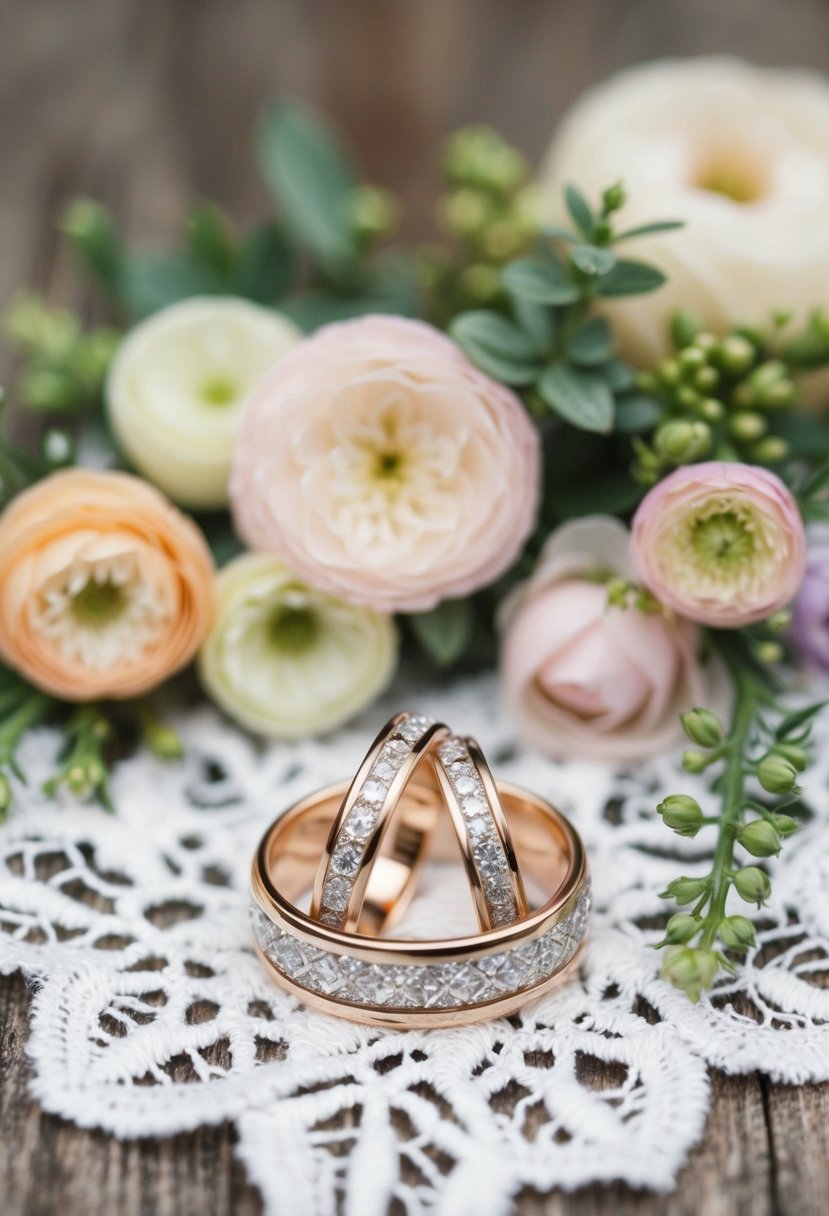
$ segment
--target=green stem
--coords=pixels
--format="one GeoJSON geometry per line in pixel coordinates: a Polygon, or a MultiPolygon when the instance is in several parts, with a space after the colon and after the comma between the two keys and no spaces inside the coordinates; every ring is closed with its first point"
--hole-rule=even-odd
{"type": "Polygon", "coordinates": [[[0,764],[12,764],[16,748],[25,733],[43,719],[53,704],[50,698],[41,693],[33,692],[0,724],[0,764]]]}
{"type": "Polygon", "coordinates": [[[719,832],[711,869],[710,898],[700,943],[706,950],[712,947],[725,912],[737,833],[744,807],[745,758],[757,713],[757,689],[752,676],[735,656],[727,654],[726,658],[733,676],[736,697],[730,733],[725,749],[725,763],[722,780],[722,807],[719,819],[719,832]]]}

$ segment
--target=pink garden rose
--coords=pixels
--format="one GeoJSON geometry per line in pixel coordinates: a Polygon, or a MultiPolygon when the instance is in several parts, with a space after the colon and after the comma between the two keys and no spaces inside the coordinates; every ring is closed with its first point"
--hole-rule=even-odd
{"type": "Polygon", "coordinates": [[[764,469],[738,463],[710,462],[680,467],[652,489],[641,503],[633,522],[633,559],[644,582],[657,598],[691,620],[717,627],[737,628],[766,618],[794,598],[804,574],[806,553],[805,531],[798,507],[790,491],[777,476],[764,469]]]}
{"type": "Polygon", "coordinates": [[[696,704],[715,705],[724,699],[718,669],[703,670],[696,661],[696,627],[658,611],[644,612],[633,606],[609,606],[607,577],[632,578],[628,531],[616,518],[589,516],[563,526],[548,540],[534,575],[505,605],[502,656],[502,678],[506,699],[527,741],[544,752],[561,757],[584,757],[610,762],[628,762],[663,753],[681,739],[679,714],[696,704]]]}
{"type": "Polygon", "coordinates": [[[426,323],[387,316],[370,316],[324,327],[285,356],[254,393],[241,423],[231,475],[230,492],[236,530],[251,549],[273,552],[309,584],[378,611],[425,611],[445,598],[460,597],[492,582],[516,560],[534,523],[540,485],[540,450],[537,432],[517,396],[475,369],[454,343],[426,323]]]}

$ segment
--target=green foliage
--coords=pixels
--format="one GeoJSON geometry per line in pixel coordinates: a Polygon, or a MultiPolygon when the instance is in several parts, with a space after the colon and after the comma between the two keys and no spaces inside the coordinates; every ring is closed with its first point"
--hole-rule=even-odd
{"type": "Polygon", "coordinates": [[[711,827],[717,835],[709,871],[703,875],[679,878],[669,883],[662,897],[690,910],[677,928],[677,916],[670,917],[660,947],[667,947],[662,975],[696,1001],[721,970],[734,971],[733,955],[743,953],[755,945],[754,927],[746,917],[726,912],[731,891],[745,902],[762,905],[772,892],[768,874],[757,865],[735,866],[735,849],[758,860],[778,855],[784,838],[799,827],[796,819],[782,813],[797,793],[797,774],[807,765],[811,724],[824,702],[788,713],[782,710],[764,675],[759,671],[745,638],[722,636],[721,647],[733,679],[736,695],[731,724],[727,730],[711,711],[697,708],[681,716],[685,732],[702,750],[686,753],[685,768],[694,773],[712,770],[710,789],[720,807],[707,817],[695,798],[684,794],[669,795],[657,808],[666,825],[681,835],[692,836],[711,827]]]}
{"type": "Polygon", "coordinates": [[[408,616],[407,622],[420,646],[438,667],[448,667],[459,661],[467,651],[472,641],[475,629],[475,616],[472,604],[467,600],[447,600],[430,612],[408,616]]]}
{"type": "Polygon", "coordinates": [[[18,400],[23,407],[41,414],[62,414],[92,408],[99,403],[103,382],[120,335],[109,327],[84,332],[77,316],[68,310],[51,308],[35,294],[24,294],[15,300],[5,314],[4,330],[23,361],[23,369],[17,381],[18,400]]]}
{"type": "MultiPolygon", "coordinates": [[[[648,425],[656,407],[649,405],[643,417],[642,393],[634,393],[635,379],[631,371],[615,357],[613,334],[608,320],[593,310],[600,299],[651,292],[665,281],[661,272],[647,263],[617,259],[614,245],[632,234],[615,234],[614,216],[625,201],[620,185],[606,190],[596,210],[574,186],[567,186],[564,201],[574,228],[545,226],[533,254],[510,262],[501,273],[501,287],[506,296],[504,308],[460,314],[450,325],[450,333],[476,364],[503,382],[529,390],[527,403],[538,416],[549,411],[580,430],[608,434],[615,430],[617,410],[622,420],[620,429],[630,433],[648,425]]],[[[654,226],[658,232],[678,225],[668,222],[654,226]]]]}

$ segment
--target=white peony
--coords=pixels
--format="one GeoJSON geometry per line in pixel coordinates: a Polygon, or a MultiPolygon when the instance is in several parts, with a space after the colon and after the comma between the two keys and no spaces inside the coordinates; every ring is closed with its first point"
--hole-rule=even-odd
{"type": "Polygon", "coordinates": [[[680,219],[688,225],[680,231],[633,241],[623,249],[661,266],[669,282],[654,294],[609,307],[625,355],[638,364],[648,364],[668,352],[668,318],[680,307],[697,312],[709,328],[721,332],[735,322],[766,323],[773,310],[791,310],[800,321],[829,298],[829,85],[823,77],[808,72],[757,68],[738,60],[720,57],[660,62],[630,69],[585,94],[565,117],[544,161],[542,179],[547,218],[561,220],[563,185],[572,181],[593,201],[612,182],[622,180],[629,199],[621,216],[625,228],[656,219],[680,219]]]}
{"type": "Polygon", "coordinates": [[[372,701],[389,683],[397,664],[397,633],[391,617],[349,604],[301,583],[275,556],[247,554],[232,561],[219,572],[215,586],[217,605],[215,622],[199,654],[200,677],[208,693],[227,714],[248,729],[273,737],[287,739],[334,730],[372,701]]]}
{"type": "Polygon", "coordinates": [[[214,509],[225,505],[231,458],[238,426],[251,389],[303,335],[285,316],[236,297],[198,297],[174,304],[136,326],[119,346],[107,381],[106,400],[109,419],[119,446],[138,471],[183,506],[214,509]]]}

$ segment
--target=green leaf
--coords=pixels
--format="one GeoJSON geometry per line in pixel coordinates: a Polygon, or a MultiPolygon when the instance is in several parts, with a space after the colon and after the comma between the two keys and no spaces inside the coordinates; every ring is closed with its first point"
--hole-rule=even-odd
{"type": "Polygon", "coordinates": [[[408,620],[414,635],[421,646],[438,666],[445,667],[457,662],[466,651],[472,639],[474,627],[474,613],[469,600],[446,600],[431,612],[409,616],[408,620]]]}
{"type": "Polygon", "coordinates": [[[557,325],[556,313],[552,308],[516,295],[512,302],[513,313],[518,324],[531,340],[541,354],[551,346],[555,336],[557,325]]]}
{"type": "Polygon", "coordinates": [[[555,224],[542,224],[541,231],[543,235],[553,240],[561,240],[570,243],[574,243],[579,241],[579,236],[563,226],[555,224]]]}
{"type": "Polygon", "coordinates": [[[615,431],[625,434],[641,434],[650,432],[658,425],[662,418],[662,407],[656,399],[634,392],[617,399],[615,415],[615,431]]]}
{"type": "Polygon", "coordinates": [[[568,212],[579,230],[584,235],[588,241],[592,241],[595,229],[595,220],[590,206],[579,190],[574,185],[567,185],[565,191],[565,200],[568,212]]]}
{"type": "Polygon", "coordinates": [[[614,244],[625,240],[677,230],[685,226],[684,221],[666,220],[649,223],[624,231],[613,238],[614,244]]]}
{"type": "Polygon", "coordinates": [[[824,709],[829,702],[825,700],[810,705],[786,715],[776,728],[775,735],[778,740],[784,739],[800,728],[808,723],[824,709]]]}
{"type": "Polygon", "coordinates": [[[812,473],[803,486],[800,491],[800,496],[805,499],[814,498],[829,486],[829,461],[812,473]]]}
{"type": "Polygon", "coordinates": [[[613,269],[598,279],[596,290],[601,297],[616,297],[649,293],[659,288],[666,280],[666,276],[655,267],[638,261],[620,260],[613,269]]]}
{"type": "Polygon", "coordinates": [[[571,361],[577,364],[591,366],[604,363],[612,357],[614,345],[612,332],[606,318],[594,315],[584,322],[574,330],[566,344],[566,354],[571,361]]]}
{"type": "Polygon", "coordinates": [[[636,378],[632,368],[626,363],[619,359],[612,359],[600,369],[601,373],[611,390],[615,394],[627,392],[635,386],[636,378]]]}
{"type": "Polygon", "coordinates": [[[111,293],[118,296],[125,252],[109,211],[102,205],[92,200],[78,199],[72,203],[61,221],[60,227],[86,266],[111,293]]]}
{"type": "Polygon", "coordinates": [[[195,209],[189,216],[187,222],[187,241],[191,254],[196,261],[222,277],[229,277],[236,259],[236,248],[229,220],[220,207],[210,202],[206,202],[195,209]]]}
{"type": "Polygon", "coordinates": [[[486,373],[507,384],[525,385],[534,383],[542,369],[536,344],[517,324],[492,311],[477,310],[462,314],[453,321],[450,327],[450,334],[471,359],[486,373]]]}
{"type": "Polygon", "coordinates": [[[219,276],[187,255],[168,255],[147,253],[130,257],[124,266],[119,294],[127,311],[135,317],[144,317],[180,300],[199,295],[219,293],[225,288],[219,276]]]}
{"type": "Polygon", "coordinates": [[[776,414],[773,431],[788,443],[793,456],[821,462],[829,456],[829,425],[824,417],[800,410],[776,414]]]}
{"type": "Polygon", "coordinates": [[[614,405],[612,394],[601,375],[560,364],[553,364],[544,371],[538,383],[538,390],[543,399],[563,418],[579,429],[601,433],[608,433],[613,429],[614,405]]]}
{"type": "Polygon", "coordinates": [[[359,240],[352,221],[350,202],[357,183],[356,176],[337,144],[322,125],[304,107],[282,102],[268,111],[260,129],[258,140],[259,162],[267,184],[282,210],[287,224],[295,238],[325,270],[337,278],[353,272],[359,253],[359,240]]]}
{"type": "Polygon", "coordinates": [[[572,249],[570,253],[571,260],[582,272],[591,276],[599,276],[607,274],[616,264],[616,258],[610,250],[587,244],[576,244],[572,249]]]}
{"type": "Polygon", "coordinates": [[[270,223],[254,231],[242,244],[233,281],[234,290],[240,295],[260,303],[271,304],[278,302],[288,293],[293,278],[296,262],[295,254],[278,224],[270,223]]]}
{"type": "Polygon", "coordinates": [[[607,471],[598,477],[567,485],[558,485],[549,492],[552,505],[559,520],[590,514],[625,514],[634,508],[643,496],[644,488],[633,482],[626,471],[607,471]]]}
{"type": "Polygon", "coordinates": [[[520,259],[509,264],[502,273],[502,285],[511,295],[547,305],[562,305],[574,302],[580,297],[579,287],[570,279],[565,266],[550,252],[543,261],[536,259],[520,259]]]}

